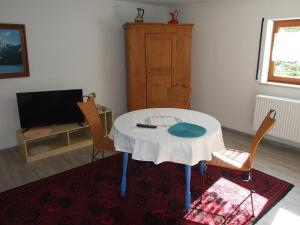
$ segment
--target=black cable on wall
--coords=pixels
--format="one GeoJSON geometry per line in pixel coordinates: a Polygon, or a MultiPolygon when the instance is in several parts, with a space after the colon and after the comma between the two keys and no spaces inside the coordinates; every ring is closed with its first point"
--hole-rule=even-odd
{"type": "Polygon", "coordinates": [[[261,49],[262,37],[264,22],[264,18],[262,18],[261,23],[260,37],[259,42],[258,56],[257,61],[256,77],[256,80],[258,80],[259,70],[260,59],[261,49]]]}

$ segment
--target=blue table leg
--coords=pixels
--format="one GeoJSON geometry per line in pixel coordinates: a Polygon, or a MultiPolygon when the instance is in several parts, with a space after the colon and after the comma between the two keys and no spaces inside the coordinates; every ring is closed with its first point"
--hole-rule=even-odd
{"type": "Polygon", "coordinates": [[[185,208],[186,210],[190,210],[191,204],[191,196],[190,187],[191,171],[191,166],[186,165],[185,168],[186,184],[185,201],[185,208]]]}
{"type": "Polygon", "coordinates": [[[127,171],[128,157],[128,153],[123,153],[123,169],[121,181],[121,196],[125,196],[126,188],[126,175],[127,171]]]}
{"type": "Polygon", "coordinates": [[[202,178],[204,175],[204,161],[200,161],[200,174],[202,178]]]}
{"type": "Polygon", "coordinates": [[[200,201],[202,204],[202,199],[204,191],[204,174],[205,170],[204,172],[205,168],[205,165],[203,160],[201,161],[200,162],[200,174],[202,179],[202,183],[201,194],[200,201]]]}

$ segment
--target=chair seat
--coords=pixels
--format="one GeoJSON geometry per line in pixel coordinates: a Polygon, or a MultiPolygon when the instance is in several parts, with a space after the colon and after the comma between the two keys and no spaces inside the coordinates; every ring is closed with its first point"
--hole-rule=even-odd
{"type": "Polygon", "coordinates": [[[105,137],[100,141],[102,142],[98,142],[95,146],[94,144],[94,149],[97,151],[101,151],[108,150],[115,151],[114,144],[112,140],[107,137],[105,137]]]}
{"type": "Polygon", "coordinates": [[[243,171],[248,171],[252,168],[249,162],[250,153],[242,151],[239,150],[227,148],[222,151],[218,152],[213,152],[212,155],[212,160],[210,161],[206,161],[206,165],[211,165],[228,168],[231,169],[243,171]]]}

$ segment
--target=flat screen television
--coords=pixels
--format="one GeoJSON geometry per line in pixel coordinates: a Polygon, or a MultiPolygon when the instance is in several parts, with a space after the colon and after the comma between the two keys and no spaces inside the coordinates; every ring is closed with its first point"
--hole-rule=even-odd
{"type": "Polygon", "coordinates": [[[83,97],[82,89],[74,89],[72,90],[63,90],[49,91],[33,92],[17,93],[17,98],[18,106],[21,128],[25,128],[28,129],[33,127],[50,125],[59,124],[82,123],[84,121],[84,117],[76,103],[77,101],[82,101],[83,97]]]}

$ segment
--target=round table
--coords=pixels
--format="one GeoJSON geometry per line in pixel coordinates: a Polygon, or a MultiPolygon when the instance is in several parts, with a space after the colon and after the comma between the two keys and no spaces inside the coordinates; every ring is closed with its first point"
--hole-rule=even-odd
{"type": "Polygon", "coordinates": [[[128,153],[132,154],[132,159],[143,161],[151,161],[157,164],[168,161],[185,165],[186,179],[185,208],[189,210],[191,201],[190,182],[190,176],[191,166],[198,164],[200,161],[200,172],[202,177],[204,172],[204,160],[211,160],[211,151],[220,151],[225,148],[223,140],[222,132],[220,123],[214,118],[207,114],[191,110],[167,108],[150,108],[140,110],[132,111],[122,115],[115,120],[109,136],[114,142],[115,149],[120,152],[124,152],[123,157],[123,173],[121,183],[121,195],[124,196],[126,191],[126,177],[128,157],[128,153]],[[185,122],[201,126],[206,129],[206,133],[200,137],[190,138],[177,137],[168,132],[168,128],[179,122],[185,122]],[[135,126],[139,123],[157,125],[157,129],[143,128],[135,126]]]}

